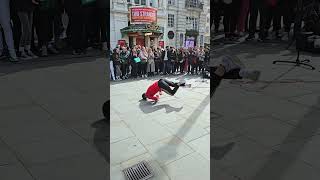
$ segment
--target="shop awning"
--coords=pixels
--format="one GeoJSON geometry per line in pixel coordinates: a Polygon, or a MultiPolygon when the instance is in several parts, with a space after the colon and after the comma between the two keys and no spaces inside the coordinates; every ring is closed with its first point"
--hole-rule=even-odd
{"type": "Polygon", "coordinates": [[[154,33],[161,34],[163,33],[160,27],[160,26],[153,24],[145,25],[147,24],[134,24],[136,25],[131,25],[120,30],[122,34],[123,33],[134,33],[138,32],[143,33],[154,33]]]}

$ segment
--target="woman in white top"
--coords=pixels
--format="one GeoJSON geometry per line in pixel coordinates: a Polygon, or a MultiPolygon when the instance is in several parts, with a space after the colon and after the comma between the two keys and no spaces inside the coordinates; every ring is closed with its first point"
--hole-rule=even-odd
{"type": "Polygon", "coordinates": [[[148,48],[147,53],[148,51],[147,66],[147,70],[148,76],[153,76],[155,71],[155,65],[154,56],[155,58],[153,50],[150,48],[148,48]]]}
{"type": "Polygon", "coordinates": [[[147,77],[147,62],[148,54],[145,47],[143,46],[139,55],[141,60],[140,71],[141,69],[141,76],[143,77],[147,77]]]}

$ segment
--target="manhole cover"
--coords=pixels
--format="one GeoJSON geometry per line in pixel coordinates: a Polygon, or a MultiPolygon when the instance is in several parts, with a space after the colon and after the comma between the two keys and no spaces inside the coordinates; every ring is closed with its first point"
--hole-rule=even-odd
{"type": "Polygon", "coordinates": [[[145,180],[149,179],[154,176],[150,166],[146,161],[143,161],[135,165],[125,169],[123,171],[125,175],[127,180],[145,180]]]}

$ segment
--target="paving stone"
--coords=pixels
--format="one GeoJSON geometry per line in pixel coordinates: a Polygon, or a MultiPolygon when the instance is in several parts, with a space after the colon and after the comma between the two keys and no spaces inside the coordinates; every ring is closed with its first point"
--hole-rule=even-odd
{"type": "Polygon", "coordinates": [[[174,136],[173,136],[157,142],[153,144],[146,146],[146,147],[151,154],[162,166],[185,156],[195,151],[193,149],[178,138],[174,136]]]}
{"type": "Polygon", "coordinates": [[[111,166],[113,166],[132,158],[145,153],[147,152],[145,148],[139,141],[136,137],[133,137],[128,139],[111,144],[110,145],[110,155],[111,159],[110,160],[111,166]]]}
{"type": "Polygon", "coordinates": [[[171,163],[168,165],[164,167],[165,171],[171,179],[175,179],[192,180],[197,179],[200,177],[204,180],[209,180],[210,178],[210,161],[209,161],[205,159],[200,155],[196,153],[191,154],[171,163]]]}
{"type": "Polygon", "coordinates": [[[130,137],[136,136],[132,133],[132,132],[124,122],[118,122],[120,123],[115,122],[117,123],[110,123],[110,143],[112,143],[126,139],[130,137]]]}
{"type": "Polygon", "coordinates": [[[95,154],[83,154],[71,157],[64,159],[53,161],[46,164],[42,164],[37,166],[33,166],[29,169],[34,175],[37,179],[50,180],[54,180],[59,179],[64,180],[75,179],[84,180],[91,179],[104,180],[108,178],[107,173],[107,164],[98,156],[94,153],[95,154]]]}
{"type": "Polygon", "coordinates": [[[210,142],[210,136],[209,134],[204,136],[189,142],[188,145],[194,149],[194,150],[200,154],[205,158],[209,160],[210,160],[210,143],[207,142],[210,142]]]}
{"type": "Polygon", "coordinates": [[[0,166],[0,174],[1,180],[22,180],[20,179],[27,180],[32,180],[34,179],[26,169],[20,164],[17,164],[13,165],[8,165],[0,166]]]}

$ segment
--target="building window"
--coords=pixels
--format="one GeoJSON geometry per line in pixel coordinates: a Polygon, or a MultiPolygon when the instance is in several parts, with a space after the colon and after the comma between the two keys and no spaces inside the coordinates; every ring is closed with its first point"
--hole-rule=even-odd
{"type": "Polygon", "coordinates": [[[174,27],[174,15],[172,14],[168,14],[168,27],[174,27]]]}
{"type": "Polygon", "coordinates": [[[168,5],[175,5],[175,0],[168,0],[168,5]]]}
{"type": "Polygon", "coordinates": [[[204,46],[204,36],[202,34],[200,37],[200,46],[204,46]]]}
{"type": "MultiPolygon", "coordinates": [[[[146,0],[134,0],[134,3],[137,5],[146,5],[146,0]]],[[[129,1],[130,0],[128,0],[128,1],[129,1]]]]}
{"type": "Polygon", "coordinates": [[[199,18],[191,17],[186,17],[187,24],[189,25],[189,29],[198,30],[199,26],[198,28],[198,22],[199,24],[198,19],[199,18]]]}
{"type": "Polygon", "coordinates": [[[187,7],[198,7],[199,5],[199,4],[198,0],[186,0],[186,3],[187,7]]]}

